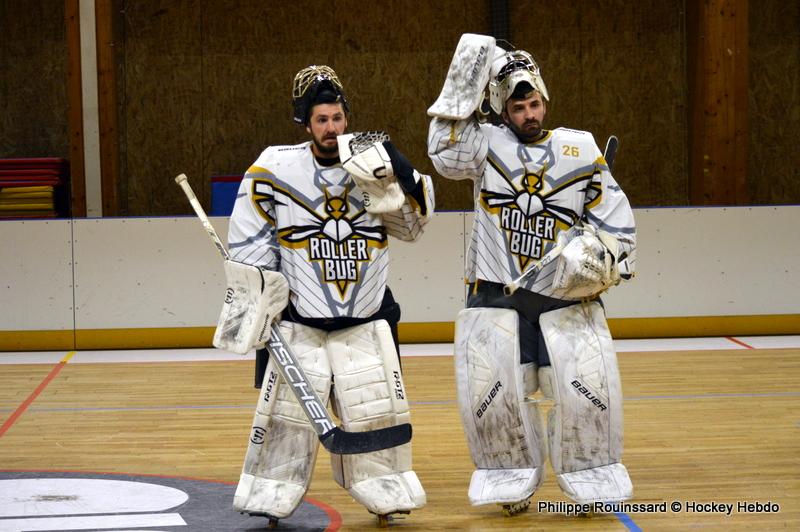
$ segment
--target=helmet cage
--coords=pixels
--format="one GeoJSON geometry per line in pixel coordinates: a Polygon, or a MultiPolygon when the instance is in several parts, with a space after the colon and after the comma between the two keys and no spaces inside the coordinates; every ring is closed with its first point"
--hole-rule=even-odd
{"type": "Polygon", "coordinates": [[[294,111],[293,116],[294,121],[300,124],[306,123],[317,96],[324,87],[332,91],[338,96],[337,101],[343,104],[345,112],[349,110],[342,83],[333,69],[324,65],[311,65],[299,71],[293,81],[292,94],[294,111]]]}
{"type": "Polygon", "coordinates": [[[534,89],[540,92],[544,100],[549,100],[549,96],[540,72],[540,68],[530,54],[522,50],[516,50],[503,54],[493,65],[489,86],[490,105],[497,114],[501,114],[507,101],[514,92],[517,85],[521,82],[527,82],[534,89]]]}

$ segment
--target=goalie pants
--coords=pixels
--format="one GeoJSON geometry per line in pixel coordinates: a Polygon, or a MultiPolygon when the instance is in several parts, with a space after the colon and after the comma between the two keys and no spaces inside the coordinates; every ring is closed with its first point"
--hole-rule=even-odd
{"type": "MultiPolygon", "coordinates": [[[[290,301],[280,320],[298,323],[328,332],[339,330],[382,319],[389,324],[398,357],[398,363],[400,363],[399,352],[398,325],[401,315],[400,305],[394,300],[392,292],[387,285],[384,293],[384,297],[379,310],[370,317],[364,318],[341,317],[337,318],[305,318],[298,313],[294,306],[290,301]]],[[[256,349],[255,375],[254,388],[261,389],[270,354],[266,348],[256,349]]]]}
{"type": "Polygon", "coordinates": [[[552,298],[522,289],[518,290],[509,297],[503,293],[503,284],[480,280],[470,284],[466,307],[471,308],[487,307],[492,308],[505,308],[517,311],[519,319],[520,363],[534,362],[539,367],[550,365],[550,360],[543,336],[539,324],[539,316],[543,313],[573,305],[578,302],[552,298]]]}

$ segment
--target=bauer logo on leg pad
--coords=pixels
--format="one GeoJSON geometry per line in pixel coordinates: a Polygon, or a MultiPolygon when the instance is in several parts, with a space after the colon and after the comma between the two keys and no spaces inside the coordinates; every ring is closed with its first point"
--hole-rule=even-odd
{"type": "Polygon", "coordinates": [[[493,388],[489,391],[476,413],[477,418],[481,418],[488,408],[496,396],[497,396],[502,385],[500,381],[497,381],[493,388]]]}
{"type": "Polygon", "coordinates": [[[577,391],[588,399],[598,408],[602,411],[606,410],[607,406],[601,401],[597,397],[597,395],[592,392],[583,384],[578,380],[576,379],[571,382],[571,384],[577,391]]]}

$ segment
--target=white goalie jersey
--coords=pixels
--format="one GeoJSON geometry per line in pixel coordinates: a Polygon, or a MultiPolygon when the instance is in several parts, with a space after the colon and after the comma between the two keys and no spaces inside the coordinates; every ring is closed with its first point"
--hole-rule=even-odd
{"type": "Polygon", "coordinates": [[[310,318],[369,317],[379,309],[384,295],[389,263],[387,235],[406,241],[417,240],[434,209],[432,181],[429,176],[421,176],[427,210],[422,208],[409,196],[398,211],[377,215],[368,213],[363,206],[363,196],[350,175],[338,164],[328,167],[318,164],[311,150],[311,142],[290,146],[268,147],[247,171],[240,186],[232,213],[228,239],[231,259],[280,272],[288,278],[291,302],[302,316],[310,318]]]}
{"type": "MultiPolygon", "coordinates": [[[[506,127],[479,123],[473,118],[458,121],[434,118],[429,126],[428,153],[438,173],[450,179],[474,179],[475,216],[466,267],[467,283],[479,280],[507,284],[536,262],[555,246],[557,235],[582,220],[615,237],[619,242],[618,262],[623,263],[625,272],[633,273],[635,265],[635,222],[628,200],[614,179],[591,133],[561,128],[546,132],[541,140],[525,145],[506,127]]],[[[552,283],[556,265],[553,260],[538,273],[520,287],[554,298],[552,283]]]]}

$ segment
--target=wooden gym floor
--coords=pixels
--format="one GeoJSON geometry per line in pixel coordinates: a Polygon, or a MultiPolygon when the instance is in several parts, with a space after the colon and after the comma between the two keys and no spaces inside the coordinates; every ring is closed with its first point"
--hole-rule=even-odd
{"type": "MultiPolygon", "coordinates": [[[[665,504],[666,508],[642,513],[633,508],[589,517],[569,516],[553,507],[538,509],[539,504],[566,502],[550,470],[528,513],[504,518],[496,506],[470,507],[466,494],[472,467],[460,423],[455,395],[451,345],[403,345],[403,367],[412,409],[414,468],[427,492],[427,507],[389,525],[394,530],[557,530],[571,528],[590,530],[800,529],[800,336],[617,341],[624,393],[625,437],[624,461],[634,482],[635,503],[665,504]]],[[[190,525],[184,509],[182,522],[115,521],[114,503],[100,511],[89,506],[56,511],[47,505],[63,501],[80,502],[77,495],[47,493],[26,499],[14,478],[49,478],[57,473],[74,478],[109,478],[110,473],[154,480],[175,478],[224,489],[201,506],[211,516],[232,515],[231,496],[240,471],[257,393],[252,387],[253,357],[238,358],[210,350],[119,351],[55,353],[0,353],[0,530],[225,530],[216,517],[206,517],[201,525],[190,525]],[[110,521],[75,521],[73,516],[103,513],[110,521]]],[[[377,521],[333,482],[327,453],[321,449],[306,505],[324,517],[321,526],[303,522],[303,515],[280,524],[308,529],[357,530],[376,528],[377,521]]],[[[146,515],[126,509],[127,518],[146,515]]],[[[254,530],[252,519],[244,529],[254,530]]]]}

